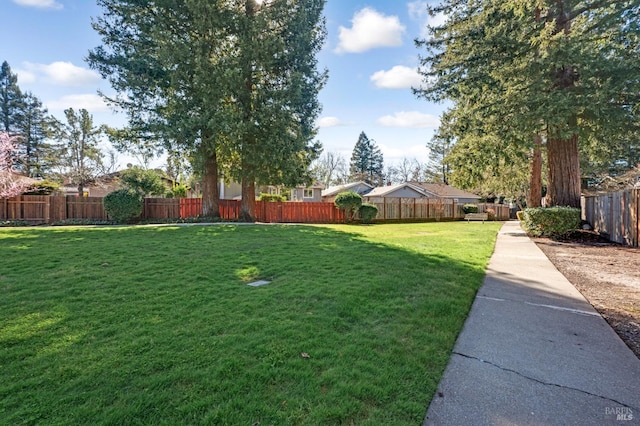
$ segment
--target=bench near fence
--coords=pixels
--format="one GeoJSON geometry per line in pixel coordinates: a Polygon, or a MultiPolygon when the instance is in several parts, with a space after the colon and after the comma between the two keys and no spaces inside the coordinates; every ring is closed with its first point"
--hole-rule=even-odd
{"type": "Polygon", "coordinates": [[[486,213],[469,213],[465,214],[464,218],[467,222],[472,221],[482,221],[483,223],[489,219],[489,215],[485,212],[486,213]]]}

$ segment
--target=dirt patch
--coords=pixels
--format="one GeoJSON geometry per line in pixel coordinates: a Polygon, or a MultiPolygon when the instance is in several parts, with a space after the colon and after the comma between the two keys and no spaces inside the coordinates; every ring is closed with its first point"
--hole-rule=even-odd
{"type": "Polygon", "coordinates": [[[539,238],[533,238],[535,242],[561,273],[572,283],[605,319],[628,346],[640,359],[640,249],[634,249],[609,242],[592,232],[578,231],[561,241],[539,238]]]}

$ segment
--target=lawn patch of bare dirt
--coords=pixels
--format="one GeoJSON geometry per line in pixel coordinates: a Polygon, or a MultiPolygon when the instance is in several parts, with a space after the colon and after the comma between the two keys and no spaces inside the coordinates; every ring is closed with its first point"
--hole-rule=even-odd
{"type": "Polygon", "coordinates": [[[605,319],[628,346],[640,359],[640,250],[612,243],[592,232],[586,231],[579,231],[562,240],[554,240],[543,238],[533,239],[558,270],[570,281],[605,319]]]}

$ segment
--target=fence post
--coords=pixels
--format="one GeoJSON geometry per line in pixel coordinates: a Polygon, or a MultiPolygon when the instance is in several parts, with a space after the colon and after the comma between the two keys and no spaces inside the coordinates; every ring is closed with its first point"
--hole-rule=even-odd
{"type": "Polygon", "coordinates": [[[631,191],[630,209],[631,213],[631,243],[633,247],[639,247],[640,231],[640,189],[635,189],[631,191]]]}
{"type": "Polygon", "coordinates": [[[50,224],[51,224],[51,218],[50,214],[51,208],[51,198],[50,196],[46,196],[45,200],[46,200],[44,207],[44,219],[45,223],[50,224]]]}

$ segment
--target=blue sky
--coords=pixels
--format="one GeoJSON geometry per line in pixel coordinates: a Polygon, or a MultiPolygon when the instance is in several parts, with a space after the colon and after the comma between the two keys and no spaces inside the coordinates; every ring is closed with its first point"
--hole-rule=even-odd
{"type": "MultiPolygon", "coordinates": [[[[381,147],[387,166],[408,157],[423,162],[427,159],[426,145],[438,124],[438,118],[445,107],[416,99],[409,88],[421,83],[416,73],[419,51],[412,41],[421,35],[429,19],[425,12],[426,1],[352,0],[328,0],[325,9],[328,33],[325,47],[319,55],[320,66],[329,70],[329,82],[320,94],[323,110],[318,122],[319,128],[318,138],[323,144],[325,150],[343,155],[348,161],[359,134],[363,131],[381,147]]],[[[30,91],[41,99],[53,115],[61,119],[65,108],[85,108],[93,115],[95,124],[124,125],[124,116],[111,112],[96,92],[113,93],[108,84],[83,61],[89,50],[100,44],[100,39],[91,27],[91,18],[100,15],[101,9],[92,0],[1,0],[0,14],[3,18],[0,35],[3,40],[0,61],[8,61],[13,71],[18,74],[18,82],[23,91],[30,91]]],[[[121,161],[131,161],[124,157],[121,161]]]]}

